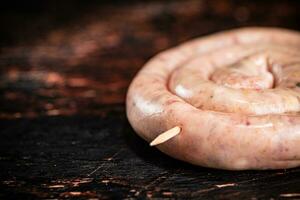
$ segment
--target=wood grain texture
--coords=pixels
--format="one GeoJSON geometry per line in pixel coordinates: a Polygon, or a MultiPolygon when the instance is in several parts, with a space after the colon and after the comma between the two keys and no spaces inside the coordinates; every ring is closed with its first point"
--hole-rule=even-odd
{"type": "Polygon", "coordinates": [[[87,198],[106,199],[141,199],[145,198],[188,199],[300,199],[300,169],[268,171],[253,171],[233,172],[196,167],[167,157],[138,138],[128,123],[125,114],[124,100],[127,88],[132,78],[143,64],[156,53],[192,38],[231,28],[251,25],[262,26],[275,26],[300,30],[299,21],[300,1],[191,1],[131,1],[127,4],[118,2],[90,3],[57,4],[47,3],[45,7],[38,4],[34,8],[28,6],[17,12],[13,6],[1,14],[0,26],[6,31],[1,32],[0,71],[0,129],[0,199],[66,198],[83,199],[87,198]]]}

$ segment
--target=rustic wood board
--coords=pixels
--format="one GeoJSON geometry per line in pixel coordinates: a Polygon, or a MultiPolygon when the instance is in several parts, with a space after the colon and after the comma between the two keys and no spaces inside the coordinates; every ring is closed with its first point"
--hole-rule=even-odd
{"type": "Polygon", "coordinates": [[[128,3],[105,1],[101,3],[81,3],[77,1],[62,4],[46,1],[45,5],[36,3],[17,9],[10,5],[5,12],[1,12],[0,24],[3,30],[1,34],[0,69],[1,74],[0,87],[0,199],[29,199],[38,198],[55,199],[60,198],[89,199],[141,199],[145,198],[188,199],[300,199],[300,169],[265,171],[224,171],[193,166],[168,157],[148,145],[135,134],[126,119],[124,102],[127,88],[134,75],[147,60],[156,53],[192,38],[231,28],[245,26],[277,26],[300,30],[300,1],[192,1],[132,1],[128,3]]]}

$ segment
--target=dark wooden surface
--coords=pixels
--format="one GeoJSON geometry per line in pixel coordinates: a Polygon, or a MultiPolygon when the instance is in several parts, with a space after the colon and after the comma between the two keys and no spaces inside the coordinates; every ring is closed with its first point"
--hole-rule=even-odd
{"type": "Polygon", "coordinates": [[[36,198],[55,199],[65,198],[84,199],[141,199],[145,198],[224,199],[300,199],[300,169],[265,171],[226,171],[197,167],[174,160],[162,154],[137,137],[128,123],[125,114],[124,99],[129,82],[144,62],[156,53],[194,37],[241,26],[276,26],[300,30],[300,1],[214,1],[128,1],[80,3],[79,1],[67,1],[63,3],[56,1],[48,1],[41,3],[34,1],[16,5],[12,4],[2,9],[0,14],[1,36],[0,42],[1,46],[0,63],[1,67],[0,92],[0,199],[32,199],[36,198]]]}

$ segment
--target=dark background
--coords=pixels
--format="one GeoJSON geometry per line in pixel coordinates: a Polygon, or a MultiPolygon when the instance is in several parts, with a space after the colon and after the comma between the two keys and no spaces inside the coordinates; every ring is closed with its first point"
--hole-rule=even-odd
{"type": "Polygon", "coordinates": [[[127,87],[136,73],[148,59],[157,53],[192,38],[228,29],[247,26],[271,26],[300,30],[300,1],[273,1],[269,0],[235,1],[224,0],[148,1],[56,1],[8,1],[0,6],[0,170],[0,199],[64,198],[93,199],[124,198],[171,198],[232,199],[285,199],[300,198],[300,169],[265,171],[251,171],[233,172],[197,167],[174,160],[162,154],[137,137],[127,121],[125,114],[125,98],[127,87]]]}

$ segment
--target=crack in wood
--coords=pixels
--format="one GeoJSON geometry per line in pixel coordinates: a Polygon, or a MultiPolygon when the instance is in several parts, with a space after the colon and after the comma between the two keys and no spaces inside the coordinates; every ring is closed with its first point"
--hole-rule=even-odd
{"type": "Polygon", "coordinates": [[[90,176],[97,172],[99,170],[103,168],[107,163],[108,162],[112,161],[115,157],[116,158],[119,153],[125,149],[120,149],[120,150],[113,154],[113,155],[106,159],[107,162],[105,162],[100,165],[95,169],[91,172],[86,175],[89,176],[90,176]]]}

